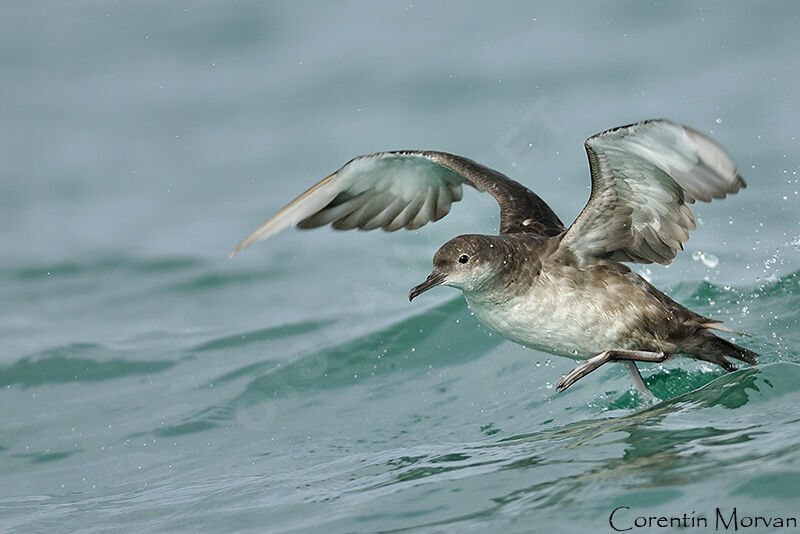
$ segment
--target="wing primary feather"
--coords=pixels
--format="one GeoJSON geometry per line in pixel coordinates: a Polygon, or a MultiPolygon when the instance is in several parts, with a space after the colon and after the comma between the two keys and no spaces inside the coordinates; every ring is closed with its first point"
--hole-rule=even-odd
{"type": "Polygon", "coordinates": [[[333,182],[338,170],[314,185],[303,193],[255,230],[237,245],[229,255],[233,257],[245,248],[256,242],[266,239],[275,234],[307,217],[306,211],[313,213],[330,202],[338,192],[333,182]]]}
{"type": "Polygon", "coordinates": [[[435,220],[439,220],[448,214],[453,201],[453,197],[450,188],[445,185],[439,187],[436,205],[435,220]]]}
{"type": "Polygon", "coordinates": [[[348,193],[340,193],[323,209],[311,216],[297,223],[297,227],[301,229],[311,229],[328,224],[336,220],[346,216],[356,210],[366,201],[364,192],[354,196],[348,193]]]}
{"type": "Polygon", "coordinates": [[[457,202],[462,200],[463,196],[463,189],[461,184],[453,184],[455,185],[448,184],[447,187],[449,188],[452,195],[453,202],[457,202]]]}
{"type": "Polygon", "coordinates": [[[369,228],[368,226],[371,220],[377,216],[391,203],[392,199],[390,196],[380,194],[371,198],[358,212],[358,228],[364,230],[368,230],[380,227],[380,225],[369,228]]]}
{"type": "Polygon", "coordinates": [[[411,230],[415,230],[420,228],[432,220],[435,214],[436,198],[435,199],[438,189],[433,189],[429,189],[424,201],[418,212],[413,219],[406,227],[411,230]]]}
{"type": "Polygon", "coordinates": [[[347,230],[356,228],[360,228],[372,218],[380,212],[383,207],[383,202],[380,195],[370,196],[362,193],[359,197],[364,199],[350,213],[340,218],[333,223],[333,228],[339,230],[347,230]]]}
{"type": "Polygon", "coordinates": [[[393,220],[396,215],[400,212],[405,205],[404,199],[400,198],[393,199],[389,196],[388,202],[381,211],[377,213],[374,217],[362,225],[362,230],[370,230],[383,227],[393,220]]]}
{"type": "Polygon", "coordinates": [[[408,204],[384,229],[390,232],[398,230],[407,226],[414,217],[415,217],[421,206],[421,202],[416,202],[408,204]]]}

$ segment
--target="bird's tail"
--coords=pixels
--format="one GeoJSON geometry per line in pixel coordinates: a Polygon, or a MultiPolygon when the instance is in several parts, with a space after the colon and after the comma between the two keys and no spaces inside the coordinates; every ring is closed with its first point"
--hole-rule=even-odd
{"type": "Polygon", "coordinates": [[[685,353],[689,356],[693,358],[710,362],[721,366],[727,371],[734,371],[738,368],[725,357],[733,358],[747,363],[753,365],[757,365],[757,359],[761,355],[723,339],[706,330],[697,333],[691,340],[689,346],[684,347],[685,353]]]}

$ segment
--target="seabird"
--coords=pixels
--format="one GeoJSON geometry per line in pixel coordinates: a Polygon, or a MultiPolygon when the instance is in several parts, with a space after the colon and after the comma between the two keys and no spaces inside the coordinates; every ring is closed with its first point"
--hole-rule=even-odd
{"type": "Polygon", "coordinates": [[[756,365],[757,354],[717,336],[712,331],[740,334],[723,326],[721,322],[690,311],[653,286],[623,263],[670,263],[697,225],[688,204],[722,198],[746,186],[729,155],[713,140],[693,129],[664,120],[650,120],[606,130],[585,140],[593,187],[587,204],[568,229],[539,195],[501,173],[466,158],[443,152],[420,150],[387,151],[356,157],[295,199],[236,246],[230,256],[293,225],[304,230],[330,224],[336,229],[415,230],[446,215],[454,202],[462,200],[462,185],[491,194],[500,206],[500,235],[460,235],[447,242],[434,254],[432,274],[409,292],[409,301],[438,284],[460,288],[477,318],[497,333],[525,347],[583,361],[558,381],[557,391],[564,390],[607,362],[618,361],[629,371],[636,387],[646,396],[650,395],[635,362],[660,362],[677,355],[715,363],[727,371],[737,370],[728,357],[756,365]]]}

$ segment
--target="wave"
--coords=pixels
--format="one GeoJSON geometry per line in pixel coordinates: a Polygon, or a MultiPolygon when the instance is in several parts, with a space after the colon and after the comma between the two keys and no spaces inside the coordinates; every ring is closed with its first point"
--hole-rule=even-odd
{"type": "MultiPolygon", "coordinates": [[[[440,367],[469,361],[479,358],[504,341],[500,336],[492,335],[480,328],[459,328],[456,335],[448,335],[446,330],[462,322],[473,321],[460,296],[413,316],[346,341],[309,349],[287,362],[274,356],[255,363],[251,363],[217,377],[212,382],[217,384],[244,377],[251,377],[240,394],[226,402],[190,414],[181,422],[166,429],[161,428],[154,431],[160,434],[188,433],[213,427],[221,422],[235,419],[238,413],[258,404],[274,402],[283,398],[312,391],[317,392],[346,387],[359,383],[359,379],[397,373],[425,373],[433,366],[440,367]]],[[[303,322],[218,338],[193,347],[189,352],[199,352],[239,347],[293,335],[299,335],[334,323],[328,320],[303,322]]]]}
{"type": "Polygon", "coordinates": [[[0,366],[0,386],[20,385],[26,387],[73,382],[110,380],[128,376],[159,373],[175,365],[176,361],[153,360],[149,361],[139,361],[118,357],[108,358],[112,355],[124,352],[103,345],[91,343],[74,343],[49,349],[26,356],[11,364],[0,366]]]}
{"type": "MultiPolygon", "coordinates": [[[[800,447],[791,437],[796,432],[800,419],[786,417],[800,401],[800,364],[778,363],[724,376],[699,389],[651,407],[624,415],[587,419],[552,428],[503,438],[457,443],[421,444],[340,458],[326,465],[315,465],[286,474],[293,480],[304,480],[303,488],[297,488],[297,499],[367,503],[384,501],[396,493],[423,495],[478,483],[490,497],[463,515],[449,515],[446,519],[415,524],[414,529],[430,528],[442,522],[452,524],[482,516],[491,517],[520,508],[543,511],[562,510],[567,506],[590,502],[607,514],[620,491],[604,496],[607,487],[622,483],[632,501],[637,493],[696,484],[740,465],[769,465],[770,469],[795,456],[800,447]],[[774,417],[764,418],[763,409],[776,407],[775,399],[786,409],[774,417]],[[738,409],[736,418],[720,417],[720,411],[738,409]]],[[[786,472],[781,477],[734,477],[727,487],[719,488],[717,497],[727,502],[732,494],[785,499],[787,488],[797,487],[798,473],[786,472]]]]}
{"type": "Polygon", "coordinates": [[[236,348],[262,342],[307,334],[336,323],[331,318],[322,320],[312,320],[280,325],[219,337],[187,349],[188,352],[201,352],[236,348]]]}
{"type": "MultiPolygon", "coordinates": [[[[251,346],[270,355],[219,375],[213,382],[221,383],[247,379],[242,392],[225,402],[187,415],[181,423],[158,432],[189,433],[207,429],[232,420],[252,407],[271,403],[290,396],[358,385],[360,379],[396,373],[423,373],[432,368],[462,363],[480,358],[505,340],[481,328],[464,327],[475,323],[461,298],[457,297],[427,310],[342,342],[336,340],[345,330],[337,327],[337,320],[329,318],[305,321],[215,338],[188,349],[189,353],[236,349],[251,346]],[[333,328],[334,335],[319,335],[326,341],[318,346],[300,345],[304,348],[297,354],[275,353],[268,344],[277,340],[308,339],[311,333],[333,328]]],[[[764,354],[761,366],[729,374],[702,365],[674,367],[667,366],[645,371],[647,384],[658,398],[674,399],[689,395],[712,395],[724,386],[724,401],[733,406],[742,404],[748,381],[772,374],[769,364],[786,360],[794,360],[797,356],[779,336],[763,336],[762,319],[754,314],[733,324],[757,333],[754,337],[740,342],[764,354]],[[733,390],[729,384],[738,384],[733,390]]],[[[733,288],[701,281],[683,286],[679,292],[690,295],[682,301],[703,314],[709,306],[735,308],[748,305],[760,312],[762,306],[774,309],[773,297],[787,294],[800,296],[798,287],[799,271],[751,288],[733,288]]],[[[608,395],[597,402],[603,411],[642,409],[641,399],[634,392],[626,390],[616,395],[608,395]]]]}
{"type": "Polygon", "coordinates": [[[44,266],[21,267],[11,271],[11,277],[21,280],[35,280],[59,276],[64,277],[68,276],[97,275],[120,270],[133,271],[144,274],[180,271],[200,266],[204,263],[202,259],[193,257],[161,257],[146,259],[124,256],[110,256],[98,258],[93,260],[60,262],[44,266]]]}

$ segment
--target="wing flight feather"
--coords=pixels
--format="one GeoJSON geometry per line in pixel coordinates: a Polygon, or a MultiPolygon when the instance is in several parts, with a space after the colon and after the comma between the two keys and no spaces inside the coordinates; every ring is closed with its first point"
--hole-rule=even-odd
{"type": "Polygon", "coordinates": [[[340,230],[355,229],[370,230],[380,228],[390,232],[405,228],[413,230],[446,216],[453,203],[461,200],[465,184],[481,191],[487,191],[498,201],[501,213],[500,233],[524,232],[552,237],[563,231],[563,224],[542,199],[522,185],[498,172],[466,158],[442,152],[405,150],[372,154],[355,158],[305,192],[254,231],[233,250],[232,255],[293,225],[304,230],[329,224],[340,230]]]}
{"type": "Polygon", "coordinates": [[[589,138],[585,144],[591,170],[592,190],[588,203],[564,235],[559,246],[584,259],[608,259],[625,262],[669,264],[696,227],[693,214],[688,205],[698,200],[705,202],[722,198],[746,186],[730,157],[721,146],[699,132],[666,120],[650,120],[606,131],[589,138]]]}

